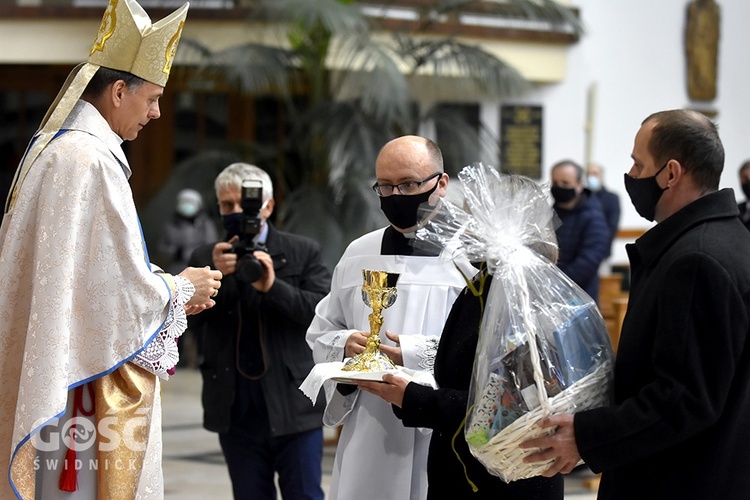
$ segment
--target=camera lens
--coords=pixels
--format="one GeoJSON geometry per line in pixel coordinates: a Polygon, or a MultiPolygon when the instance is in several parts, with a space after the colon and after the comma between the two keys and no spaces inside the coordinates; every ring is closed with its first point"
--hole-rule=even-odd
{"type": "Polygon", "coordinates": [[[237,270],[238,276],[244,283],[252,283],[260,279],[263,275],[264,269],[261,263],[251,254],[247,254],[240,258],[237,265],[237,270]]]}

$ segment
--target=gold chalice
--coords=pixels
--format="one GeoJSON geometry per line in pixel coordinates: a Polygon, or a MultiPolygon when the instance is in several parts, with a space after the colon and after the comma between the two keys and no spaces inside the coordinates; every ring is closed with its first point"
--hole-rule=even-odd
{"type": "Polygon", "coordinates": [[[390,273],[383,271],[363,270],[363,277],[362,298],[366,305],[372,308],[372,312],[369,316],[370,332],[366,344],[365,350],[361,353],[348,360],[342,370],[349,371],[374,372],[395,369],[396,367],[389,357],[379,350],[380,342],[379,334],[383,321],[381,311],[393,305],[397,298],[396,284],[400,275],[396,273],[390,273]]]}

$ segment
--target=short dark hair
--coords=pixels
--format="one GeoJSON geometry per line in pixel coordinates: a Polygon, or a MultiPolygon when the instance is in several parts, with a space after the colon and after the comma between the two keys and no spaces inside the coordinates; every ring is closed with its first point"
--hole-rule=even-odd
{"type": "Polygon", "coordinates": [[[743,171],[750,168],[750,160],[746,160],[740,167],[738,173],[739,174],[741,175],[743,171]]]}
{"type": "Polygon", "coordinates": [[[552,166],[551,171],[561,167],[567,166],[571,166],[575,169],[576,173],[576,180],[580,183],[583,179],[584,171],[582,167],[577,163],[571,160],[567,159],[559,161],[552,166]]]}
{"type": "Polygon", "coordinates": [[[123,80],[130,91],[135,91],[147,81],[128,72],[116,70],[104,67],[100,67],[89,82],[82,95],[93,98],[101,96],[107,87],[111,84],[119,80],[123,80]]]}
{"type": "Polygon", "coordinates": [[[430,157],[433,163],[436,168],[436,172],[444,172],[443,156],[441,151],[438,145],[433,141],[429,139],[425,138],[426,147],[428,151],[430,157]]]}
{"type": "Polygon", "coordinates": [[[691,176],[698,186],[717,191],[724,165],[725,155],[723,146],[718,134],[716,125],[707,117],[696,111],[679,109],[658,112],[651,115],[643,121],[643,125],[650,121],[655,122],[648,146],[649,151],[658,166],[667,163],[671,158],[677,160],[691,176]]]}

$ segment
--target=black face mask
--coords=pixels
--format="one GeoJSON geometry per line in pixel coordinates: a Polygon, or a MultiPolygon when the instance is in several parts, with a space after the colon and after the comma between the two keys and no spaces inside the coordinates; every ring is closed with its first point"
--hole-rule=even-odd
{"type": "Polygon", "coordinates": [[[414,195],[398,195],[394,194],[386,197],[380,197],[380,203],[381,209],[391,224],[400,229],[407,229],[417,225],[418,210],[421,204],[428,202],[430,196],[437,189],[438,181],[433,188],[426,192],[414,195]]]}
{"type": "Polygon", "coordinates": [[[645,178],[632,178],[628,174],[624,174],[624,184],[633,205],[637,212],[644,218],[653,222],[655,215],[655,209],[658,202],[663,193],[667,188],[661,188],[657,183],[656,178],[667,165],[666,162],[663,167],[653,176],[645,178]]]}
{"type": "Polygon", "coordinates": [[[242,230],[242,225],[243,215],[242,211],[241,212],[222,215],[222,223],[227,235],[227,240],[231,239],[234,236],[239,236],[242,230]]]}
{"type": "Polygon", "coordinates": [[[750,181],[749,181],[742,184],[742,190],[748,200],[750,200],[750,181]]]}
{"type": "Polygon", "coordinates": [[[571,201],[575,198],[577,193],[575,188],[567,188],[559,186],[553,185],[551,188],[551,193],[553,197],[557,203],[566,203],[571,201]]]}

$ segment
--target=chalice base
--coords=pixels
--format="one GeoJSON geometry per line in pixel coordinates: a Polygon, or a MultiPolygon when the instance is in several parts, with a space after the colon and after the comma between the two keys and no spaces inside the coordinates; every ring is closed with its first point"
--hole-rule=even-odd
{"type": "Polygon", "coordinates": [[[396,369],[396,365],[391,360],[388,356],[377,350],[373,352],[366,351],[347,360],[342,370],[343,371],[376,372],[386,371],[396,369]]]}

